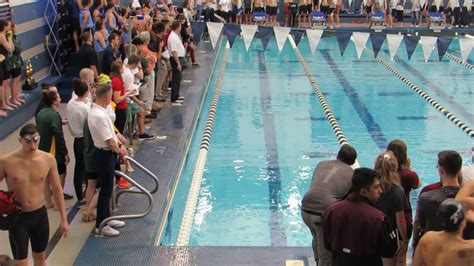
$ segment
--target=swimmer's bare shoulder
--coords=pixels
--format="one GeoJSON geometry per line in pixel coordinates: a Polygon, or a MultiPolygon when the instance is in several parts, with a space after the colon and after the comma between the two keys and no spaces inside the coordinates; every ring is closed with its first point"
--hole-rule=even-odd
{"type": "MultiPolygon", "coordinates": [[[[436,243],[436,239],[439,238],[437,235],[438,232],[434,232],[430,231],[430,232],[425,233],[421,239],[420,240],[417,246],[415,251],[415,255],[412,262],[412,266],[421,266],[430,265],[430,260],[437,260],[434,258],[429,258],[428,254],[432,253],[433,248],[429,246],[433,243],[436,243]]],[[[436,254],[438,253],[434,253],[432,254],[436,254]]]]}
{"type": "Polygon", "coordinates": [[[428,266],[449,265],[469,266],[474,265],[474,240],[462,240],[446,239],[444,232],[435,232],[431,231],[426,233],[422,238],[416,249],[412,266],[420,266],[424,265],[428,266]]]}

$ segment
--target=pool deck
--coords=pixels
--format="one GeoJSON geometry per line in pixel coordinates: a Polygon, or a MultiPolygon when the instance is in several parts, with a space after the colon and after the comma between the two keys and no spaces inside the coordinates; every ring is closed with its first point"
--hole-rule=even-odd
{"type": "MultiPolygon", "coordinates": [[[[96,238],[92,231],[93,223],[89,223],[87,231],[88,236],[77,256],[74,265],[245,265],[284,265],[286,260],[299,260],[305,265],[314,265],[314,260],[311,248],[287,247],[168,247],[155,245],[160,221],[170,198],[168,192],[172,190],[186,153],[187,146],[191,139],[193,130],[213,67],[217,52],[212,50],[210,42],[202,41],[199,45],[199,51],[196,56],[201,67],[184,70],[181,93],[185,98],[185,105],[180,107],[172,106],[167,102],[160,112],[158,118],[153,121],[150,131],[161,136],[166,136],[166,140],[158,140],[146,141],[135,154],[134,158],[157,175],[160,180],[160,187],[157,193],[153,195],[154,201],[153,211],[147,216],[141,219],[131,220],[125,220],[128,225],[124,228],[120,229],[121,235],[113,238],[96,238]]],[[[124,195],[121,199],[119,209],[115,214],[124,214],[143,209],[147,203],[144,197],[124,195]]],[[[62,245],[62,241],[72,242],[66,238],[62,238],[58,243],[47,262],[55,265],[63,262],[64,247],[75,245],[72,243],[62,245]]],[[[153,183],[151,179],[136,170],[132,176],[141,184],[148,188],[152,187],[153,183]]]]}
{"type": "MultiPolygon", "coordinates": [[[[50,228],[54,234],[48,246],[48,265],[205,265],[284,265],[287,260],[299,260],[305,265],[315,265],[311,247],[305,247],[179,247],[155,246],[161,218],[164,214],[177,177],[180,173],[181,166],[185,159],[187,147],[191,140],[193,131],[213,68],[217,52],[212,50],[210,42],[204,40],[199,43],[196,58],[200,64],[200,68],[189,68],[183,72],[181,95],[185,97],[185,105],[172,107],[169,101],[164,104],[157,118],[152,122],[150,132],[167,138],[145,141],[133,157],[157,175],[160,181],[159,191],[153,195],[154,203],[152,212],[142,219],[126,220],[127,226],[120,230],[121,235],[113,238],[96,238],[93,231],[94,223],[81,223],[81,211],[76,207],[70,208],[68,218],[72,227],[68,238],[61,238],[59,232],[54,233],[58,218],[54,218],[50,228]]],[[[143,196],[124,195],[121,199],[119,209],[115,214],[130,214],[134,212],[140,212],[147,203],[143,196]]],[[[330,30],[326,29],[324,34],[331,35],[338,31],[370,31],[365,25],[344,23],[340,28],[330,30]]],[[[407,27],[403,28],[384,29],[384,33],[409,33],[415,30],[421,34],[430,34],[434,30],[407,27]]],[[[153,181],[136,168],[131,176],[146,188],[152,188],[153,181]]],[[[474,28],[456,28],[443,30],[440,35],[452,35],[456,32],[474,34],[474,28]]]]}
{"type": "MultiPolygon", "coordinates": [[[[151,125],[151,132],[161,136],[166,136],[165,140],[158,140],[146,141],[135,154],[134,158],[155,173],[160,178],[160,187],[157,193],[153,195],[155,203],[152,212],[143,219],[127,220],[127,227],[120,229],[121,235],[114,238],[96,238],[92,230],[94,223],[86,224],[86,238],[80,248],[73,265],[208,265],[285,265],[286,261],[297,260],[306,265],[315,265],[311,247],[179,247],[159,246],[155,245],[160,222],[166,210],[166,206],[171,199],[169,191],[172,191],[186,154],[188,144],[191,140],[193,131],[213,68],[218,51],[213,51],[209,41],[201,41],[196,56],[201,67],[188,69],[183,72],[183,79],[181,93],[185,98],[185,105],[180,107],[172,106],[169,102],[165,103],[158,116],[151,125]]],[[[131,213],[135,210],[141,210],[146,204],[145,197],[124,195],[121,199],[119,209],[115,214],[131,213]]],[[[52,265],[61,265],[69,247],[74,246],[72,239],[62,238],[51,253],[48,262],[52,265]]],[[[424,28],[409,28],[402,28],[384,29],[385,33],[409,33],[415,30],[421,34],[429,34],[434,31],[424,28]]],[[[351,24],[332,30],[325,29],[325,35],[332,35],[339,31],[371,31],[366,27],[355,27],[351,24]]],[[[151,188],[153,183],[150,178],[137,171],[132,176],[147,188],[151,188]]],[[[442,34],[454,35],[454,32],[474,32],[472,28],[467,29],[449,29],[443,30],[442,34]]],[[[79,219],[80,215],[76,215],[75,220],[79,219]]]]}

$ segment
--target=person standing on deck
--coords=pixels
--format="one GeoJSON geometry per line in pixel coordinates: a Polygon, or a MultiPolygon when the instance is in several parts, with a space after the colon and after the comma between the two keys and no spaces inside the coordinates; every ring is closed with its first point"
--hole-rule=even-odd
{"type": "Polygon", "coordinates": [[[355,162],[357,155],[356,150],[351,146],[346,144],[341,146],[336,160],[323,161],[318,164],[314,172],[310,188],[308,192],[304,195],[302,202],[301,213],[303,220],[308,227],[313,237],[312,244],[313,252],[319,266],[330,266],[332,262],[332,253],[324,247],[323,234],[321,224],[321,215],[331,203],[341,200],[349,191],[351,187],[351,180],[353,173],[351,166],[355,162]]]}
{"type": "Polygon", "coordinates": [[[267,6],[266,11],[268,15],[268,21],[270,26],[277,26],[276,17],[278,13],[278,1],[276,0],[268,0],[267,2],[267,6]]]}
{"type": "Polygon", "coordinates": [[[422,237],[414,256],[412,266],[431,265],[429,266],[447,265],[466,266],[471,265],[474,260],[474,240],[467,240],[463,239],[463,232],[466,226],[467,222],[474,222],[474,213],[471,211],[466,211],[463,204],[453,199],[447,199],[441,203],[440,207],[437,213],[441,222],[442,227],[442,231],[428,232],[422,237]]]}
{"type": "Polygon", "coordinates": [[[383,266],[381,257],[390,258],[395,256],[398,251],[398,237],[395,229],[390,223],[388,219],[384,213],[373,206],[373,205],[379,198],[382,192],[378,175],[374,170],[366,168],[360,168],[353,171],[352,184],[351,192],[346,199],[332,204],[323,213],[321,218],[324,238],[326,246],[331,249],[333,255],[332,260],[332,265],[343,266],[383,266]]]}
{"type": "Polygon", "coordinates": [[[440,218],[437,214],[436,210],[440,208],[441,203],[448,198],[455,198],[460,188],[458,177],[461,171],[462,161],[460,154],[455,151],[449,150],[439,152],[438,157],[438,164],[437,166],[439,174],[441,178],[442,188],[423,193],[419,198],[414,226],[414,234],[413,245],[415,248],[419,240],[427,231],[441,231],[442,227],[440,218]]]}
{"type": "Polygon", "coordinates": [[[49,239],[49,228],[48,215],[44,203],[45,199],[44,190],[46,180],[51,184],[54,198],[59,211],[61,221],[59,225],[62,233],[66,236],[69,229],[66,214],[63,193],[57,169],[57,165],[54,156],[46,152],[37,149],[40,138],[38,128],[33,124],[27,124],[21,128],[19,141],[21,148],[13,152],[0,157],[0,183],[5,179],[8,190],[16,193],[16,200],[21,206],[21,213],[15,224],[9,231],[10,244],[15,261],[15,265],[23,266],[28,264],[28,247],[30,241],[35,265],[46,265],[46,256],[45,252],[49,239]]]}
{"type": "MultiPolygon", "coordinates": [[[[57,169],[60,179],[61,187],[64,188],[66,173],[66,166],[70,161],[62,128],[62,119],[57,109],[59,108],[61,101],[60,94],[56,91],[43,91],[43,100],[46,106],[45,108],[41,109],[36,117],[38,130],[41,137],[38,147],[42,151],[51,153],[55,157],[57,164],[57,169]]],[[[46,207],[49,208],[55,207],[51,198],[50,184],[46,180],[45,191],[46,207]]],[[[72,195],[64,194],[64,199],[72,199],[72,195]]]]}

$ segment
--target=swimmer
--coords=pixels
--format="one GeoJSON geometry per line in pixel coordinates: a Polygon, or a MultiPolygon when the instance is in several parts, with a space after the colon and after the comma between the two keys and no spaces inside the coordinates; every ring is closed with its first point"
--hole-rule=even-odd
{"type": "Polygon", "coordinates": [[[412,266],[425,265],[435,266],[440,265],[455,265],[459,266],[466,265],[471,265],[474,260],[474,240],[463,240],[463,231],[466,226],[467,221],[474,222],[474,213],[471,211],[466,212],[462,203],[453,199],[446,199],[441,205],[438,214],[443,227],[443,231],[431,231],[426,233],[421,239],[416,250],[412,266]]]}
{"type": "Polygon", "coordinates": [[[36,265],[46,265],[45,258],[46,260],[45,250],[49,240],[49,225],[47,211],[44,205],[45,199],[44,191],[45,181],[48,180],[51,185],[55,202],[58,207],[61,219],[60,228],[63,234],[67,234],[69,227],[66,216],[63,193],[54,156],[48,153],[38,150],[38,145],[40,138],[38,130],[34,124],[26,124],[20,131],[20,136],[19,140],[21,148],[13,152],[0,157],[0,182],[4,179],[6,180],[8,191],[16,192],[16,199],[20,204],[22,212],[14,226],[9,232],[10,244],[16,265],[28,265],[28,251],[29,241],[31,241],[34,263],[36,265]]]}

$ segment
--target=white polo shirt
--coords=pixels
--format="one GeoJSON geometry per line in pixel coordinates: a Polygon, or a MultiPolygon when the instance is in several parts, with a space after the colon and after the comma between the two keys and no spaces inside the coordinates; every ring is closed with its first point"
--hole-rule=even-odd
{"type": "Polygon", "coordinates": [[[83,138],[83,132],[84,124],[90,110],[90,105],[83,101],[76,99],[72,98],[67,105],[67,110],[68,126],[72,136],[75,138],[83,138]]]}
{"type": "Polygon", "coordinates": [[[127,67],[123,67],[124,70],[121,76],[124,84],[125,90],[135,90],[137,91],[134,95],[136,96],[140,94],[137,89],[140,87],[139,81],[136,79],[135,74],[139,72],[138,68],[131,69],[127,67]]]}
{"type": "Polygon", "coordinates": [[[185,55],[185,49],[182,41],[180,37],[176,32],[172,31],[169,36],[168,39],[168,48],[171,55],[175,50],[177,53],[178,57],[184,57],[185,55]]]}
{"type": "Polygon", "coordinates": [[[110,149],[106,142],[106,141],[110,139],[114,139],[117,143],[118,141],[117,137],[115,133],[113,124],[108,114],[106,109],[94,103],[89,114],[88,119],[88,124],[89,128],[95,147],[102,149],[110,149]]]}

